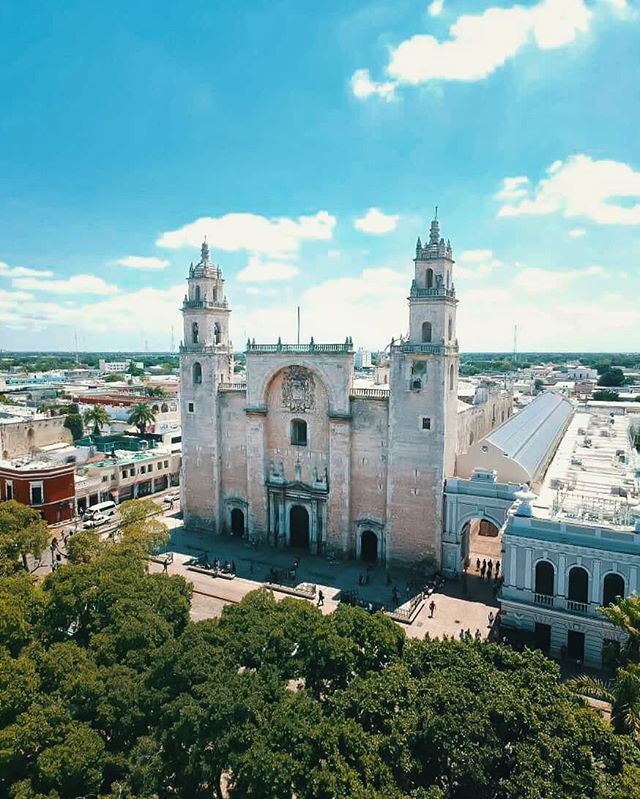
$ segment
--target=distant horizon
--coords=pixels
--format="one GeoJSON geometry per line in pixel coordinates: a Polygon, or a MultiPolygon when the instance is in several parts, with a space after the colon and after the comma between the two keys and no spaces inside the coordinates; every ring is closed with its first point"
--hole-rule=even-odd
{"type": "MultiPolygon", "coordinates": [[[[121,355],[140,356],[151,355],[155,356],[164,355],[175,357],[180,357],[180,353],[166,350],[150,350],[144,351],[132,350],[35,350],[0,349],[0,357],[15,355],[101,355],[121,355]]],[[[612,355],[629,356],[640,355],[640,350],[623,351],[619,350],[588,350],[572,351],[550,350],[531,350],[527,351],[519,351],[515,354],[517,359],[533,356],[550,355],[577,357],[581,355],[590,356],[600,355],[607,356],[612,355]]],[[[460,355],[471,354],[476,355],[505,356],[513,358],[513,351],[469,350],[460,349],[460,355]]],[[[373,353],[384,351],[373,348],[362,347],[362,349],[373,353]]],[[[245,353],[245,349],[233,349],[234,353],[245,353]]],[[[354,346],[354,352],[361,348],[354,346]]],[[[264,343],[276,343],[274,342],[260,342],[264,343]]],[[[286,344],[292,342],[282,342],[286,344]]]]}

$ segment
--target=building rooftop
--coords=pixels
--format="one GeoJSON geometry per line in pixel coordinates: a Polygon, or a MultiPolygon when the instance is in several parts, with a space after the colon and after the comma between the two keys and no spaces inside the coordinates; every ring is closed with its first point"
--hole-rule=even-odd
{"type": "Polygon", "coordinates": [[[613,415],[597,412],[578,411],[574,416],[547,470],[538,498],[532,503],[535,517],[578,522],[583,524],[628,529],[634,528],[635,514],[640,513],[640,458],[632,446],[630,434],[632,419],[625,415],[613,415]]]}
{"type": "Polygon", "coordinates": [[[522,466],[533,480],[537,477],[562,435],[573,412],[573,404],[563,396],[549,390],[537,396],[533,401],[486,436],[483,441],[492,444],[505,455],[522,466]]]}

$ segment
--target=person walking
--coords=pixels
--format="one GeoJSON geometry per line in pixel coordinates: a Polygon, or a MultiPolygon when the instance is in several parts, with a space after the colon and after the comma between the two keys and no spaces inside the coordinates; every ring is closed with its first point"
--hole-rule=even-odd
{"type": "Polygon", "coordinates": [[[460,641],[463,641],[465,637],[465,632],[463,628],[461,628],[458,636],[460,641]]]}
{"type": "Polygon", "coordinates": [[[476,571],[480,572],[481,562],[479,556],[476,561],[476,571]]]}
{"type": "Polygon", "coordinates": [[[317,606],[320,607],[324,606],[324,595],[322,590],[319,590],[318,595],[318,599],[317,606]]]}
{"type": "Polygon", "coordinates": [[[474,635],[475,641],[480,641],[481,639],[481,633],[479,629],[480,628],[477,628],[474,635]]]}
{"type": "Polygon", "coordinates": [[[480,571],[481,578],[485,579],[484,578],[487,566],[487,564],[486,559],[483,559],[480,571]]]}
{"type": "Polygon", "coordinates": [[[500,568],[501,564],[499,559],[496,563],[496,578],[497,578],[500,571],[500,568]]]}
{"type": "Polygon", "coordinates": [[[430,614],[429,618],[433,618],[436,605],[434,600],[432,600],[429,605],[430,614]]]}
{"type": "Polygon", "coordinates": [[[493,611],[490,611],[488,615],[488,622],[489,622],[488,626],[490,627],[493,625],[495,617],[493,611]]]}

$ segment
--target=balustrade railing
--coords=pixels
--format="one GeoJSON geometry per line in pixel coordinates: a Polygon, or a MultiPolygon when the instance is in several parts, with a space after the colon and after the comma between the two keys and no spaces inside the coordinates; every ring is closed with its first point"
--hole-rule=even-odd
{"type": "Polygon", "coordinates": [[[218,384],[218,391],[246,391],[247,387],[247,382],[232,382],[234,383],[226,382],[222,382],[218,384]]]}
{"type": "Polygon", "coordinates": [[[588,614],[588,603],[579,602],[574,600],[567,599],[566,604],[567,610],[574,613],[584,614],[588,614]]]}
{"type": "Polygon", "coordinates": [[[247,343],[246,350],[247,353],[308,353],[313,352],[336,353],[348,353],[353,352],[353,343],[350,341],[338,344],[317,344],[312,342],[304,344],[285,344],[281,343],[273,344],[265,344],[247,343]]]}
{"type": "Polygon", "coordinates": [[[351,397],[371,398],[380,399],[388,399],[390,394],[390,389],[362,388],[353,388],[351,391],[351,397]]]}
{"type": "Polygon", "coordinates": [[[412,287],[410,291],[410,298],[437,297],[442,297],[455,298],[455,288],[446,289],[445,287],[421,289],[423,288],[412,287]]]}
{"type": "Polygon", "coordinates": [[[538,593],[534,593],[534,604],[552,607],[554,603],[554,599],[553,595],[542,594],[538,593]]]}
{"type": "Polygon", "coordinates": [[[199,308],[204,309],[227,308],[228,304],[226,299],[221,302],[217,303],[210,300],[205,300],[202,299],[198,300],[183,300],[183,309],[190,309],[199,308]]]}

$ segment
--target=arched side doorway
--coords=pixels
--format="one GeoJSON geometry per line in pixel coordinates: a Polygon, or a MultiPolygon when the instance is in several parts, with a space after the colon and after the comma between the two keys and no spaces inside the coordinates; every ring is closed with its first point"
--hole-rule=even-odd
{"type": "Polygon", "coordinates": [[[239,537],[243,536],[245,532],[245,519],[244,512],[238,508],[233,508],[230,515],[231,521],[231,531],[232,535],[239,537]]]}
{"type": "Polygon", "coordinates": [[[378,537],[372,530],[364,530],[361,535],[361,560],[369,562],[375,562],[378,558],[378,537]]]}
{"type": "Polygon", "coordinates": [[[466,521],[462,527],[460,552],[462,569],[467,562],[471,574],[478,573],[477,565],[478,561],[487,563],[491,561],[493,575],[495,576],[495,569],[502,556],[501,551],[502,546],[499,528],[493,521],[480,517],[466,521]]]}
{"type": "Polygon", "coordinates": [[[310,538],[309,529],[309,515],[307,509],[303,506],[299,505],[295,505],[291,507],[289,515],[289,542],[291,547],[309,549],[310,538]]]}

